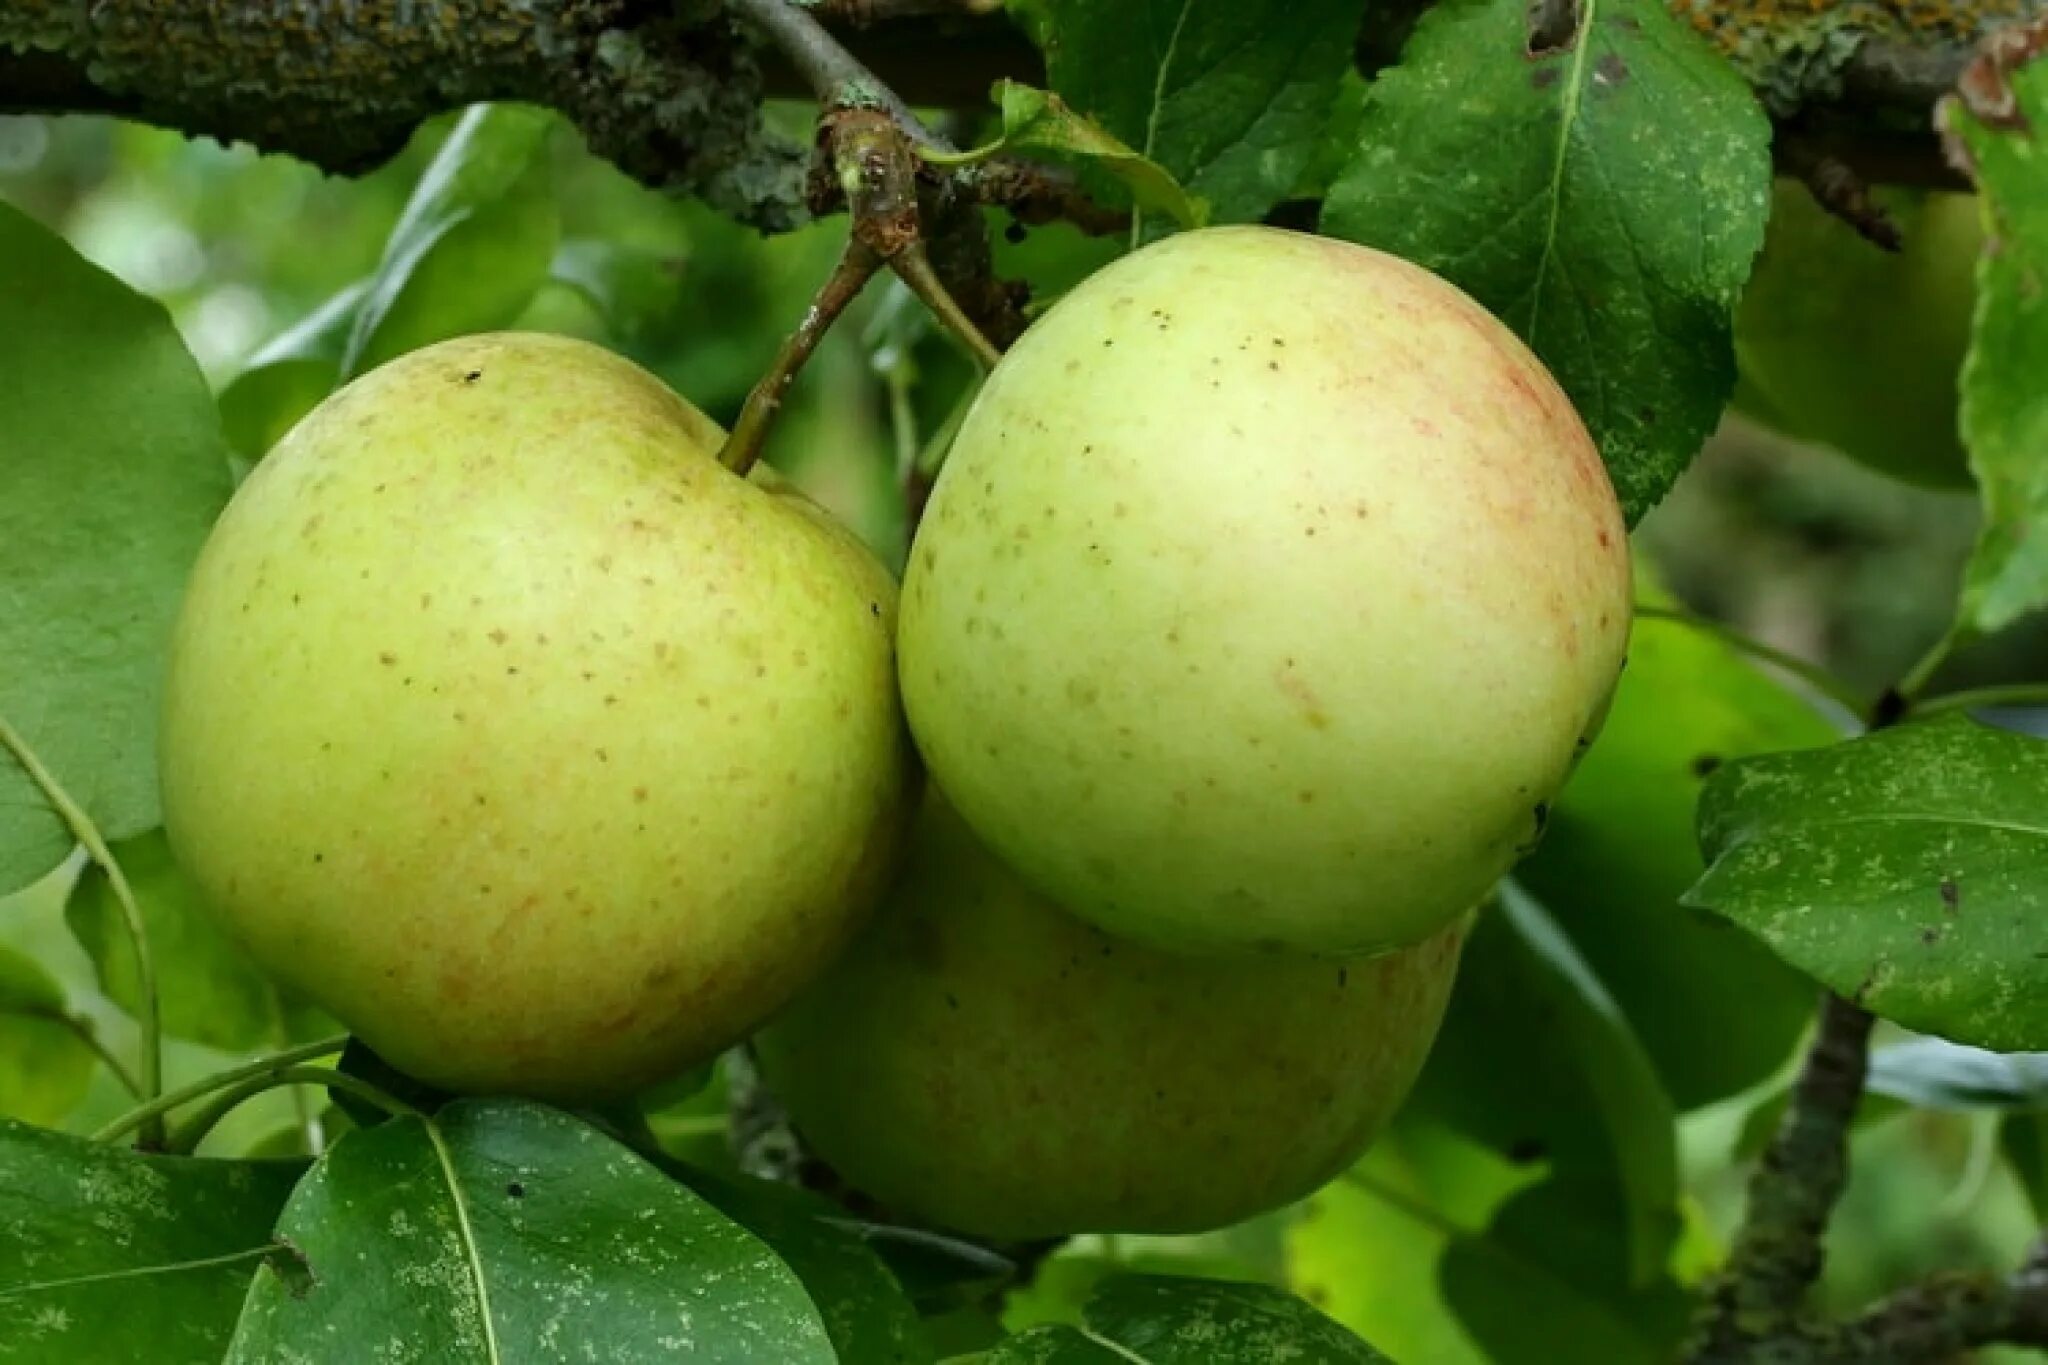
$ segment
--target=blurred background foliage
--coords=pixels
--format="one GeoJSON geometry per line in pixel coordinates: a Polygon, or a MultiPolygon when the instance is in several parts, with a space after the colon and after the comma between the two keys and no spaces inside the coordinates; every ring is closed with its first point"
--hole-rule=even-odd
{"type": "MultiPolygon", "coordinates": [[[[391,165],[350,182],[288,160],[98,119],[0,118],[0,195],[63,233],[86,257],[165,304],[212,381],[224,391],[296,327],[373,274],[452,119],[431,126],[391,165]]],[[[1733,419],[1636,538],[1683,603],[1875,690],[1903,673],[1946,627],[1976,519],[1974,499],[1897,485],[1823,449],[1796,446],[1733,419]]],[[[765,240],[694,205],[648,192],[585,153],[571,130],[554,124],[533,167],[535,213],[513,227],[470,224],[501,256],[470,250],[453,267],[483,274],[522,250],[544,252],[546,280],[491,325],[541,328],[591,338],[631,355],[726,424],[837,256],[844,228],[836,221],[765,240]]],[[[1079,1239],[1005,1309],[1011,1325],[1070,1315],[1089,1284],[1112,1264],[1287,1281],[1406,1360],[1479,1360],[1418,1281],[1452,1245],[1466,1243],[1529,1176],[1510,1161],[1416,1120],[1304,1209],[1203,1238],[1079,1239]]],[[[1846,1307],[1926,1270],[2013,1264],[2036,1221],[2008,1154],[2048,1152],[2028,1118],[1904,1106],[1876,1097],[1857,1139],[1853,1182],[1830,1236],[1827,1298],[1846,1307]]],[[[876,284],[828,339],[798,382],[768,457],[854,526],[888,563],[901,565],[907,534],[899,472],[941,433],[970,392],[973,369],[896,285],[876,284]]],[[[1681,1282],[1710,1266],[1734,1223],[1768,1085],[1683,1116],[1680,1150],[1687,1219],[1676,1257],[1681,1282]]],[[[125,1097],[105,1070],[50,1061],[81,1045],[59,1023],[0,1012],[0,1111],[85,1132],[122,1109],[125,1097]]],[[[0,905],[0,942],[52,967],[71,1011],[125,1056],[133,1026],[106,998],[62,918],[70,871],[0,905]]],[[[1032,280],[1040,305],[1116,252],[1062,227],[1018,231],[992,221],[1002,272],[1032,280]]],[[[1945,675],[1957,685],[2044,674],[2048,635],[2018,630],[1971,651],[1945,675]]],[[[240,1111],[211,1141],[233,1151],[284,1141],[308,1117],[303,1092],[276,1092],[240,1111]]],[[[715,1091],[654,1114],[656,1131],[694,1152],[714,1150],[722,1123],[715,1091]]],[[[168,1082],[176,1086],[233,1059],[190,1043],[173,1044],[168,1082]]],[[[965,1350],[988,1326],[971,1311],[940,1320],[948,1343],[965,1350]]],[[[293,399],[264,392],[255,432],[293,416],[293,399]]],[[[488,317],[490,278],[456,279],[446,288],[471,291],[488,317]]]]}

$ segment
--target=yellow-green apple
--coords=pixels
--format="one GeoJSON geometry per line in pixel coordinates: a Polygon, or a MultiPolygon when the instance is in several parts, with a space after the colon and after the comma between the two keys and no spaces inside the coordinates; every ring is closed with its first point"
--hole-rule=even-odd
{"type": "Polygon", "coordinates": [[[1467,925],[1463,915],[1416,945],[1371,959],[1341,962],[1288,954],[1253,959],[1175,954],[1105,935],[1035,894],[993,856],[935,792],[924,802],[911,836],[903,877],[846,956],[755,1039],[763,1075],[804,1139],[849,1182],[900,1215],[988,1239],[1027,1239],[1091,1231],[1180,1232],[1223,1226],[1303,1196],[1351,1164],[1402,1103],[1439,1028],[1467,925]]]}
{"type": "Polygon", "coordinates": [[[911,761],[893,684],[894,586],[863,548],[803,499],[734,477],[714,460],[721,432],[639,367],[592,344],[504,333],[460,339],[412,353],[359,379],[320,405],[257,467],[226,510],[195,568],[174,640],[160,753],[167,828],[177,856],[257,960],[330,1011],[397,1067],[451,1089],[581,1100],[620,1095],[702,1061],[750,1031],[814,976],[849,936],[884,882],[905,814],[911,761]]]}
{"type": "Polygon", "coordinates": [[[1594,444],[1553,377],[1503,325],[1441,278],[1377,250],[1258,226],[1172,236],[1099,271],[1048,311],[996,368],[965,421],[917,534],[905,581],[899,664],[911,729],[934,776],[979,835],[1042,894],[1111,932],[1194,952],[1283,948],[1343,957],[1422,940],[1474,905],[1540,832],[1550,800],[1596,727],[1621,665],[1631,615],[1623,515],[1594,444]]]}

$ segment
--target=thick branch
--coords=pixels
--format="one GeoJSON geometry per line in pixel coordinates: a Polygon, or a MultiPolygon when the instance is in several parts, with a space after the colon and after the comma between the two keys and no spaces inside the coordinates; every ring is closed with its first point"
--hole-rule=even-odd
{"type": "Polygon", "coordinates": [[[1750,1184],[1744,1221],[1724,1269],[1712,1285],[1689,1360],[1694,1365],[1737,1365],[1757,1359],[1758,1346],[1796,1335],[1805,1299],[1822,1268],[1821,1236],[1847,1178],[1847,1134],[1863,1092],[1873,1015],[1831,993],[1822,1000],[1817,1031],[1781,1121],[1750,1184]]]}

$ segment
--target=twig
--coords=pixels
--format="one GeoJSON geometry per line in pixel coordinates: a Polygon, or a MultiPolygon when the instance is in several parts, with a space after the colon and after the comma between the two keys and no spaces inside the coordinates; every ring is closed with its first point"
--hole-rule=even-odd
{"type": "Polygon", "coordinates": [[[1724,1268],[1711,1284],[1687,1359],[1690,1365],[1750,1365],[1763,1344],[1798,1335],[1804,1302],[1822,1267],[1821,1237],[1847,1178],[1847,1132],[1863,1093],[1873,1015],[1830,993],[1822,999],[1818,1027],[1782,1119],[1749,1185],[1744,1220],[1724,1268]]]}
{"type": "Polygon", "coordinates": [[[719,457],[721,463],[736,474],[745,475],[758,460],[774,421],[797,374],[837,318],[881,268],[882,260],[860,240],[850,240],[838,264],[814,297],[796,329],[785,339],[769,369],[751,390],[719,457]]]}
{"type": "Polygon", "coordinates": [[[253,1077],[277,1073],[307,1061],[340,1052],[348,1043],[348,1036],[344,1034],[285,1050],[215,1074],[158,1097],[119,1117],[91,1135],[94,1141],[111,1142],[149,1124],[181,1106],[253,1077]]]}
{"type": "Polygon", "coordinates": [[[810,85],[819,103],[827,108],[881,107],[887,110],[902,129],[916,141],[930,144],[935,139],[904,103],[864,65],[803,6],[787,0],[725,0],[730,7],[771,39],[810,85]]]}
{"type": "Polygon", "coordinates": [[[218,1092],[208,1105],[176,1128],[166,1148],[171,1154],[192,1155],[206,1136],[231,1112],[254,1097],[280,1087],[318,1086],[350,1093],[395,1117],[417,1115],[420,1111],[370,1083],[329,1067],[298,1065],[267,1071],[247,1078],[218,1092]]]}
{"type": "Polygon", "coordinates": [[[968,349],[985,369],[993,369],[1002,355],[966,315],[935,273],[921,241],[911,241],[891,261],[898,275],[911,290],[968,349]]]}
{"type": "Polygon", "coordinates": [[[1887,212],[1872,198],[1869,185],[1846,163],[1788,128],[1775,141],[1776,160],[1781,171],[1800,180],[1823,210],[1844,222],[1869,241],[1887,251],[1898,252],[1904,244],[1903,234],[1887,212]]]}
{"type": "MultiPolygon", "coordinates": [[[[0,716],[0,748],[9,752],[104,875],[119,907],[135,955],[138,997],[136,1015],[140,1036],[138,1072],[134,1088],[145,1101],[156,1099],[161,1090],[162,1046],[155,962],[141,910],[121,867],[92,817],[72,798],[17,731],[0,716]]],[[[142,1143],[154,1147],[162,1138],[161,1124],[150,1120],[144,1127],[142,1143]]]]}
{"type": "Polygon", "coordinates": [[[978,17],[999,13],[1002,8],[1002,0],[799,0],[822,18],[856,29],[907,18],[978,17]]]}

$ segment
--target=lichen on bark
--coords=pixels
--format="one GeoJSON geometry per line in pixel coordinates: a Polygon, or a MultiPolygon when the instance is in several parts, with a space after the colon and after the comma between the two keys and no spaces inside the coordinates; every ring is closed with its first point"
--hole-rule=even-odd
{"type": "Polygon", "coordinates": [[[523,100],[552,106],[576,122],[594,151],[653,185],[694,193],[729,215],[772,231],[801,222],[804,150],[767,130],[760,117],[761,85],[752,47],[715,6],[616,0],[169,0],[126,4],[95,0],[10,0],[0,7],[0,107],[97,109],[293,155],[338,172],[357,173],[390,157],[425,117],[481,100],[523,100]]]}

